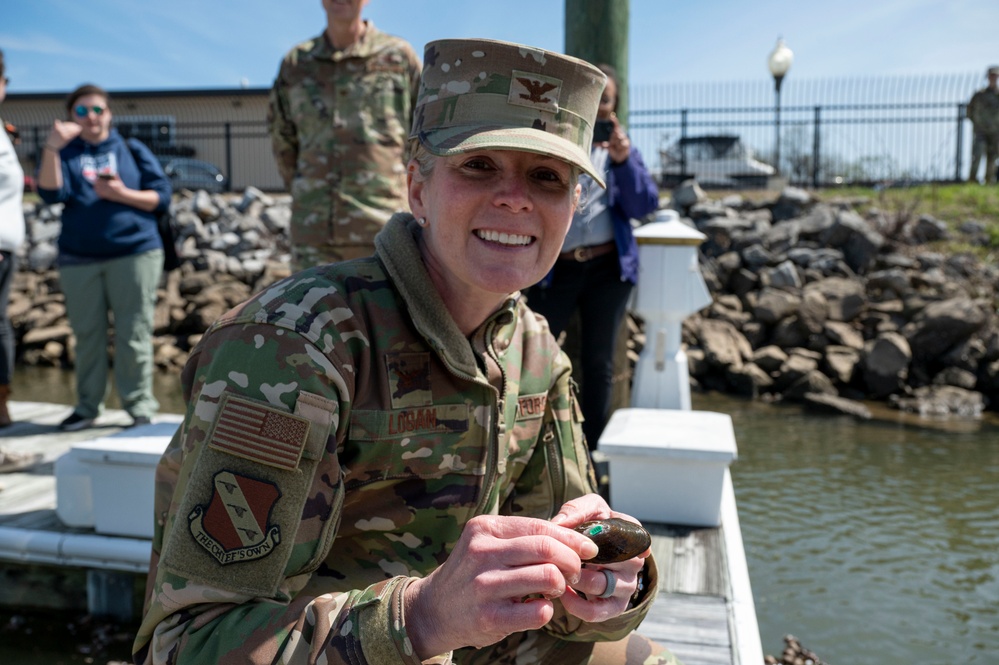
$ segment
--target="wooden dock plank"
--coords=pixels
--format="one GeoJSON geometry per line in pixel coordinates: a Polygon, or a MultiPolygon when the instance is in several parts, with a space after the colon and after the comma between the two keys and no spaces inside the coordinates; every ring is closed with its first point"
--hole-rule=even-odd
{"type": "MultiPolygon", "coordinates": [[[[737,661],[733,653],[730,599],[731,593],[723,528],[694,528],[654,523],[646,525],[653,536],[652,549],[660,570],[660,593],[652,609],[639,630],[641,634],[667,645],[685,665],[732,665],[737,661]]],[[[100,420],[101,427],[72,433],[59,432],[56,426],[70,411],[66,405],[14,402],[11,412],[17,422],[0,436],[0,446],[7,450],[43,455],[40,462],[26,470],[0,474],[0,526],[46,531],[88,533],[93,531],[65,527],[56,516],[54,461],[75,443],[108,436],[124,429],[131,421],[124,412],[107,412],[100,420]]],[[[5,579],[6,569],[18,565],[0,562],[0,579],[5,579]]]]}
{"type": "Polygon", "coordinates": [[[729,584],[724,549],[724,539],[721,527],[715,528],[696,528],[651,523],[646,525],[653,537],[652,550],[659,564],[661,582],[660,587],[663,592],[729,597],[729,584]]]}
{"type": "Polygon", "coordinates": [[[730,586],[724,550],[723,528],[697,528],[648,522],[647,527],[653,537],[652,550],[660,569],[660,595],[640,628],[640,633],[669,647],[685,665],[732,665],[734,661],[728,602],[730,586]]]}

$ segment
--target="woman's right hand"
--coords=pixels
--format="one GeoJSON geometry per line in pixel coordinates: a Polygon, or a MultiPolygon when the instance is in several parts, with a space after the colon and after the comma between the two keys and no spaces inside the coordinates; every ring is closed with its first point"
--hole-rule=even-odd
{"type": "Polygon", "coordinates": [[[551,620],[555,609],[550,599],[564,595],[567,585],[578,584],[581,573],[581,560],[595,556],[597,548],[590,539],[574,531],[540,519],[506,516],[480,516],[468,521],[448,560],[426,578],[414,580],[406,590],[405,607],[407,631],[417,656],[424,659],[466,646],[485,647],[515,632],[539,629],[551,620]]]}
{"type": "Polygon", "coordinates": [[[46,145],[56,151],[60,150],[76,137],[80,135],[82,128],[79,124],[69,121],[63,121],[56,119],[46,140],[46,145]]]}

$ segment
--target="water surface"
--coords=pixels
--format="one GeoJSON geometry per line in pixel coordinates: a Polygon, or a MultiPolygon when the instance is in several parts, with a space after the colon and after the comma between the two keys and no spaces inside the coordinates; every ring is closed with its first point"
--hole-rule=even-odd
{"type": "MultiPolygon", "coordinates": [[[[779,656],[785,634],[792,633],[824,660],[837,665],[894,665],[997,662],[999,656],[999,430],[993,413],[980,421],[918,420],[884,409],[875,409],[882,420],[863,422],[849,418],[804,414],[797,408],[768,405],[712,394],[693,396],[694,408],[729,413],[733,418],[739,455],[732,472],[764,651],[779,656]]],[[[72,374],[58,369],[18,369],[14,384],[17,399],[73,404],[72,374]]],[[[155,391],[164,412],[182,413],[184,408],[176,375],[157,374],[155,391]]],[[[67,655],[74,645],[51,642],[53,651],[12,661],[28,663],[86,662],[67,655]]]]}
{"type": "Polygon", "coordinates": [[[993,421],[921,421],[901,418],[896,412],[884,412],[885,422],[861,422],[850,418],[806,415],[795,409],[713,396],[694,396],[694,408],[726,412],[733,418],[740,456],[731,469],[765,653],[780,655],[783,634],[792,633],[821,658],[834,664],[993,663],[999,658],[999,548],[999,431],[993,421]]]}

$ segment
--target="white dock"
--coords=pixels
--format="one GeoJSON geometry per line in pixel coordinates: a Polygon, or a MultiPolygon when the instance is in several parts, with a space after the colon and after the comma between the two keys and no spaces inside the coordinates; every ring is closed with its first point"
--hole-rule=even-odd
{"type": "MultiPolygon", "coordinates": [[[[117,434],[132,435],[142,428],[125,429],[131,420],[122,412],[108,412],[98,422],[98,427],[73,433],[59,432],[56,426],[71,410],[65,405],[17,402],[10,405],[16,424],[0,431],[0,446],[5,451],[39,456],[36,462],[26,468],[0,474],[0,605],[42,606],[59,598],[84,599],[86,591],[52,593],[46,586],[45,575],[60,578],[53,587],[64,584],[66,571],[88,571],[86,587],[92,587],[92,571],[133,578],[132,583],[141,585],[148,567],[149,541],[143,538],[100,535],[92,529],[67,527],[56,515],[56,486],[54,464],[72,445],[117,434]],[[15,587],[18,580],[29,586],[15,587]]],[[[646,523],[653,535],[653,551],[661,571],[660,596],[639,632],[668,646],[685,665],[759,665],[763,658],[731,480],[726,470],[722,499],[720,526],[708,528],[646,523]]],[[[161,433],[165,423],[180,423],[180,415],[163,415],[153,420],[161,433]]],[[[95,600],[88,597],[82,609],[89,609],[95,600]]]]}

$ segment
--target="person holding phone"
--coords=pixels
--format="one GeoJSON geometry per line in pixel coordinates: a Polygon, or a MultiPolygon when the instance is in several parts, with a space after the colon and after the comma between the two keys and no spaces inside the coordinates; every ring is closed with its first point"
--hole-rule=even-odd
{"type": "Polygon", "coordinates": [[[529,306],[547,319],[553,335],[557,338],[565,331],[577,306],[580,313],[583,429],[590,452],[594,451],[609,415],[615,341],[638,271],[638,249],[632,231],[632,220],[646,216],[658,207],[659,193],[638,149],[633,145],[616,115],[619,83],[616,71],[610,65],[597,65],[607,76],[607,83],[600,100],[590,155],[591,161],[606,183],[604,190],[587,174],[581,175],[582,197],[556,263],[543,280],[529,290],[529,306]]]}
{"type": "Polygon", "coordinates": [[[59,427],[66,432],[91,427],[102,410],[107,391],[109,314],[114,316],[114,378],[122,406],[137,425],[149,423],[159,406],[152,392],[153,353],[152,336],[156,291],[162,271],[163,251],[155,214],[169,206],[173,191],[156,157],[139,140],[126,140],[111,126],[112,116],[107,91],[88,83],[71,92],[66,101],[68,120],[55,120],[44,144],[38,175],[38,194],[46,204],[64,203],[58,249],[59,274],[69,320],[77,344],[75,357],[77,405],[59,427]]]}

